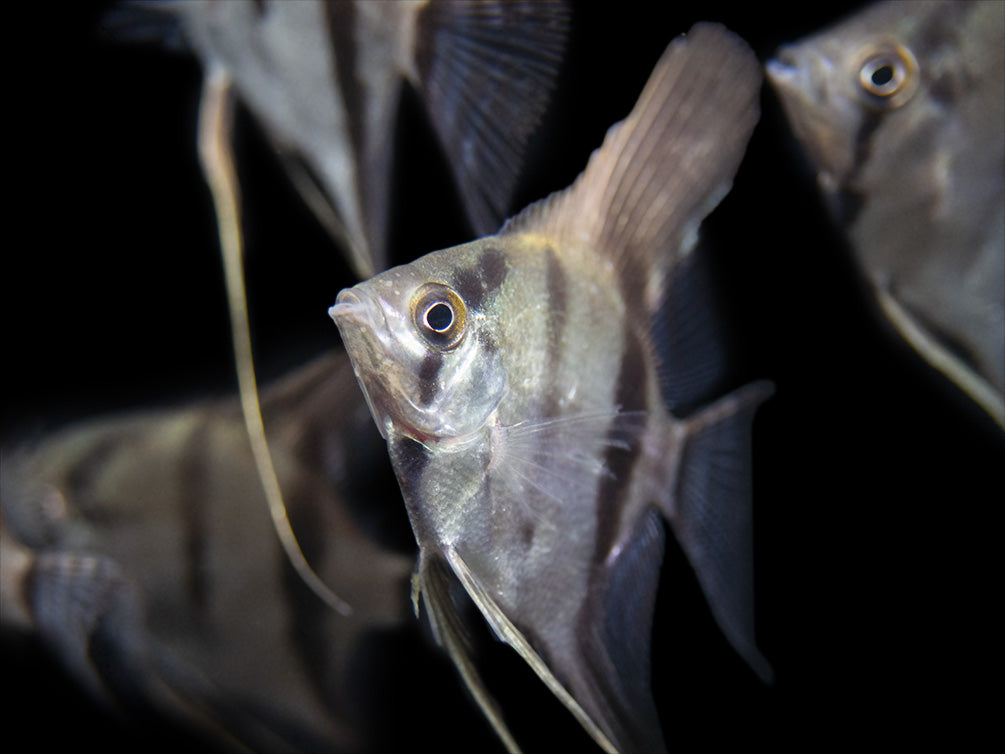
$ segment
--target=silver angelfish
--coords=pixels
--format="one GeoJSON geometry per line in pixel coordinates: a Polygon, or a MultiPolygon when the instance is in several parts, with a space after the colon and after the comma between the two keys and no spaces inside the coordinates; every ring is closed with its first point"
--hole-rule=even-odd
{"type": "Polygon", "coordinates": [[[759,115],[760,65],[746,44],[719,25],[701,24],[668,46],[628,119],[614,126],[572,187],[526,209],[494,236],[433,253],[341,292],[332,311],[378,426],[386,441],[421,553],[416,582],[436,633],[494,728],[511,751],[519,750],[465,649],[446,580],[455,575],[497,635],[514,648],[606,752],[658,752],[666,749],[650,685],[650,633],[665,536],[660,517],[669,521],[697,574],[719,624],[739,653],[763,676],[770,672],[753,639],[749,487],[750,424],[770,385],[753,383],[678,419],[666,405],[692,403],[707,385],[689,384],[688,348],[680,361],[664,358],[660,342],[685,335],[688,319],[652,326],[688,261],[702,220],[727,193],[759,115]]]}
{"type": "Polygon", "coordinates": [[[883,313],[910,345],[1005,428],[1005,2],[879,2],[833,27],[781,49],[766,69],[794,130],[815,167],[819,183],[883,313]]]}
{"type": "Polygon", "coordinates": [[[408,81],[420,95],[446,155],[473,227],[479,234],[492,232],[508,210],[526,140],[544,110],[564,46],[569,10],[565,2],[466,2],[322,0],[235,2],[189,0],[160,6],[181,16],[185,35],[209,70],[222,69],[279,149],[301,194],[329,232],[346,245],[354,272],[364,278],[386,268],[388,214],[395,118],[403,81],[408,81]]]}

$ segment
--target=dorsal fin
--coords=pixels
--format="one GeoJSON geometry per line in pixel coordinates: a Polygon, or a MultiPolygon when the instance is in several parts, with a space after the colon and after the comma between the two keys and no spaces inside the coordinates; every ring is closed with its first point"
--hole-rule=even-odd
{"type": "Polygon", "coordinates": [[[756,56],[742,40],[718,24],[701,23],[672,42],[659,61],[630,116],[609,130],[601,147],[592,154],[586,169],[571,187],[527,208],[506,224],[501,232],[539,232],[573,243],[587,243],[613,261],[628,290],[645,291],[644,305],[651,315],[659,308],[670,269],[693,247],[701,221],[727,193],[759,114],[758,97],[761,72],[756,56]]]}

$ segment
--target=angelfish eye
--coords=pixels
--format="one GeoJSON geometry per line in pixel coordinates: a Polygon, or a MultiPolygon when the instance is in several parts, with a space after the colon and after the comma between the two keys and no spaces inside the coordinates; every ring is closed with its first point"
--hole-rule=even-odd
{"type": "Polygon", "coordinates": [[[889,43],[873,48],[866,53],[858,71],[858,82],[866,102],[870,105],[891,108],[899,107],[909,100],[917,88],[919,74],[917,61],[908,49],[898,44],[889,43]]]}
{"type": "Polygon", "coordinates": [[[440,283],[426,283],[417,290],[411,301],[411,313],[414,326],[427,343],[438,350],[449,350],[457,346],[463,338],[467,314],[466,306],[458,294],[451,288],[440,283]]]}

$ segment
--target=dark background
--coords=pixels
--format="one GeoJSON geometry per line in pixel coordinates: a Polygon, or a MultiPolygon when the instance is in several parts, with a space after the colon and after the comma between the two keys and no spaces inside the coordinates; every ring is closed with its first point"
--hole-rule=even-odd
{"type": "MultiPolygon", "coordinates": [[[[991,613],[1001,603],[1000,508],[1005,444],[993,423],[951,390],[878,322],[818,198],[771,93],[764,91],[762,118],[732,192],[706,224],[706,238],[736,344],[735,385],[758,377],[774,380],[777,394],[757,413],[754,483],[759,644],[776,671],[772,686],[759,682],[720,638],[680,552],[669,548],[653,639],[654,686],[671,750],[692,751],[726,744],[812,751],[830,744],[910,746],[941,741],[957,748],[991,724],[991,688],[1000,686],[1001,622],[991,613]]],[[[152,47],[111,43],[97,31],[106,2],[23,8],[7,29],[31,42],[8,69],[8,226],[3,281],[4,439],[112,410],[177,403],[189,397],[233,390],[231,352],[212,208],[197,166],[194,137],[201,72],[195,60],[152,47]]],[[[610,125],[626,115],[668,41],[698,20],[720,20],[748,41],[763,61],[779,46],[840,17],[857,3],[576,3],[570,42],[554,103],[535,142],[513,211],[572,182],[610,125]]],[[[247,227],[250,299],[261,373],[266,380],[339,343],[326,309],[352,278],[338,252],[298,200],[255,126],[244,117],[237,132],[247,227]]],[[[30,644],[5,642],[0,664],[4,736],[34,748],[69,743],[112,751],[169,750],[192,742],[167,726],[128,726],[102,715],[30,644]]],[[[392,240],[397,262],[469,239],[441,156],[416,100],[406,96],[402,112],[392,240]]],[[[442,662],[413,666],[387,694],[411,702],[405,719],[389,701],[389,725],[402,725],[402,743],[447,752],[490,750],[496,745],[442,662]]],[[[568,716],[502,648],[500,677],[512,672],[516,691],[503,703],[527,752],[588,750],[588,741],[568,716]]]]}

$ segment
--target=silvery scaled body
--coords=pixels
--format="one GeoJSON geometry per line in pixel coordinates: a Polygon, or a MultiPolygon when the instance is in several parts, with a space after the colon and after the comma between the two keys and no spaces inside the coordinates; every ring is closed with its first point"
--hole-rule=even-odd
{"type": "Polygon", "coordinates": [[[997,421],[1005,427],[1005,5],[999,2],[888,2],[875,4],[831,28],[781,49],[766,69],[797,136],[813,163],[820,185],[881,310],[897,330],[931,365],[943,372],[997,421]]]}
{"type": "Polygon", "coordinates": [[[663,520],[669,521],[697,574],[717,620],[734,646],[762,676],[770,673],[753,640],[750,561],[749,460],[750,422],[771,387],[759,382],[710,402],[707,383],[695,378],[715,350],[713,342],[679,347],[701,312],[677,306],[671,293],[688,275],[700,223],[728,191],[758,117],[759,65],[747,45],[718,25],[700,25],[667,48],[629,118],[614,127],[572,187],[524,210],[496,235],[429,255],[342,292],[332,310],[377,425],[386,439],[420,550],[418,587],[439,639],[452,656],[469,688],[510,750],[518,749],[460,637],[447,582],[457,578],[496,634],[513,647],[605,751],[652,752],[666,748],[649,683],[650,631],[664,541],[663,520]]]}

